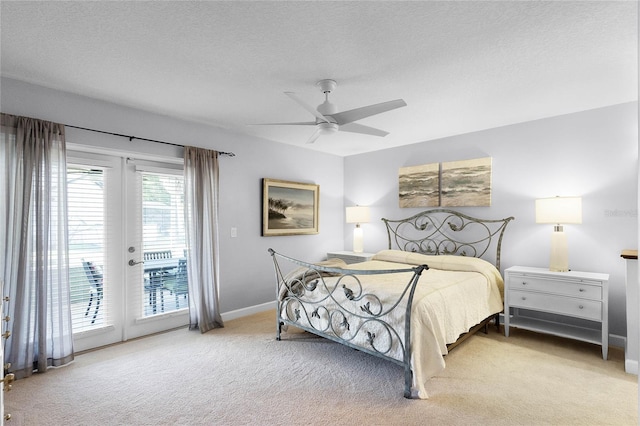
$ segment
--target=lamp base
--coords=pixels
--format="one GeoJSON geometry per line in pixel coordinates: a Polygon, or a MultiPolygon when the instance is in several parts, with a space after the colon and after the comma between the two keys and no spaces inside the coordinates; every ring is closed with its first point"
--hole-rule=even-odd
{"type": "Polygon", "coordinates": [[[357,226],[354,230],[353,249],[354,252],[358,253],[362,253],[363,251],[363,231],[361,227],[357,226]]]}
{"type": "Polygon", "coordinates": [[[548,270],[558,272],[565,272],[569,271],[568,258],[568,247],[566,235],[562,230],[558,231],[554,230],[551,239],[551,243],[550,266],[548,270]]]}

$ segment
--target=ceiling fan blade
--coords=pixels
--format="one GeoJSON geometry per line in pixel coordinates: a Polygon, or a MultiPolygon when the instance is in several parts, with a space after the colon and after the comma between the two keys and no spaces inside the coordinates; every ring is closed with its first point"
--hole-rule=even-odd
{"type": "Polygon", "coordinates": [[[371,116],[399,108],[407,105],[405,101],[400,99],[380,103],[333,114],[331,116],[336,122],[337,124],[341,125],[349,123],[371,116]]]}
{"type": "Polygon", "coordinates": [[[311,144],[313,143],[318,139],[321,134],[321,130],[319,127],[306,142],[307,144],[311,144]]]}
{"type": "Polygon", "coordinates": [[[324,122],[329,122],[329,120],[321,114],[314,108],[306,103],[295,94],[296,93],[290,92],[284,92],[284,93],[304,108],[311,113],[320,120],[324,122]]]}
{"type": "Polygon", "coordinates": [[[288,122],[286,123],[265,123],[249,124],[249,126],[260,126],[279,125],[312,125],[314,126],[318,124],[315,122],[288,122]]]}
{"type": "Polygon", "coordinates": [[[339,127],[339,131],[343,131],[363,134],[383,137],[389,134],[388,132],[367,126],[362,125],[357,123],[348,123],[339,127]]]}

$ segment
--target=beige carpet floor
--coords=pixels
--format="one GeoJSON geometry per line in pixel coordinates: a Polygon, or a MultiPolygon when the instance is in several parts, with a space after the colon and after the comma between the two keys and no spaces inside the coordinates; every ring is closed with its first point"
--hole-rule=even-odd
{"type": "Polygon", "coordinates": [[[136,340],[80,355],[72,365],[15,382],[12,391],[5,394],[6,411],[13,415],[10,425],[384,425],[637,425],[638,377],[624,373],[623,350],[612,348],[608,361],[603,361],[598,346],[516,330],[508,339],[492,328],[487,336],[480,333],[461,345],[446,357],[446,372],[431,380],[429,400],[408,400],[403,397],[403,371],[400,366],[296,330],[284,333],[282,341],[275,341],[275,313],[267,312],[227,322],[226,327],[203,334],[182,329],[136,340]]]}

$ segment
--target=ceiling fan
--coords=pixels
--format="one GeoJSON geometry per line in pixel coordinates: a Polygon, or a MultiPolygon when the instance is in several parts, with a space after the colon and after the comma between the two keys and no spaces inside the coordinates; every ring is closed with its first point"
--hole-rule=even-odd
{"type": "Polygon", "coordinates": [[[329,95],[337,86],[336,81],[329,79],[322,79],[316,84],[325,95],[325,101],[316,108],[314,108],[302,100],[294,92],[285,92],[285,94],[308,111],[315,116],[316,120],[308,122],[278,123],[267,123],[263,125],[304,125],[315,126],[316,130],[307,141],[307,143],[312,143],[316,141],[320,135],[327,135],[342,131],[382,137],[386,136],[388,132],[371,127],[355,123],[355,121],[395,109],[406,106],[405,100],[399,99],[362,107],[342,112],[338,112],[336,106],[329,101],[329,95]]]}

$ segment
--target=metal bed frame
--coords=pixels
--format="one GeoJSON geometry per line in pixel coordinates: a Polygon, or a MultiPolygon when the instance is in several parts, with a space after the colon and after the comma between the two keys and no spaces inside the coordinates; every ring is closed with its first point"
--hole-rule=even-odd
{"type": "Polygon", "coordinates": [[[406,219],[394,220],[382,218],[386,226],[388,235],[388,248],[392,248],[394,243],[399,250],[417,252],[432,255],[450,254],[482,258],[492,263],[500,271],[501,242],[507,225],[515,217],[509,217],[502,219],[480,219],[449,209],[433,209],[416,214],[406,219]],[[495,255],[489,250],[491,248],[495,249],[495,255]]]}
{"type": "MultiPolygon", "coordinates": [[[[281,254],[269,248],[274,263],[277,285],[277,326],[276,339],[280,341],[283,326],[290,325],[403,366],[405,379],[404,398],[411,398],[412,375],[411,364],[411,335],[410,331],[411,309],[415,288],[423,271],[428,270],[428,265],[421,265],[413,268],[386,270],[355,270],[305,262],[281,254]],[[400,273],[411,273],[410,278],[397,300],[384,302],[376,295],[364,291],[358,276],[400,273]],[[384,319],[393,311],[405,307],[404,318],[404,333],[400,333],[384,319]],[[402,355],[402,361],[390,356],[391,347],[398,347],[402,355]],[[358,335],[366,340],[366,348],[353,343],[358,335]],[[326,301],[332,302],[330,308],[325,305],[326,301]]],[[[434,255],[449,254],[489,258],[495,248],[494,264],[499,269],[501,243],[505,228],[514,217],[496,220],[478,219],[449,209],[433,209],[399,220],[382,219],[387,228],[389,248],[393,248],[393,243],[401,250],[434,255]]],[[[448,348],[452,348],[484,326],[494,317],[499,328],[497,314],[480,323],[448,348]]]]}
{"type": "Polygon", "coordinates": [[[278,296],[284,289],[285,295],[277,298],[277,330],[276,339],[281,341],[281,330],[284,325],[288,324],[367,353],[380,357],[404,366],[405,374],[405,397],[410,398],[412,381],[410,343],[410,330],[411,308],[416,284],[422,272],[429,267],[424,265],[406,269],[382,270],[371,270],[367,271],[325,267],[304,262],[279,254],[270,248],[269,251],[273,258],[278,286],[278,296]],[[408,273],[413,274],[397,300],[385,303],[374,294],[364,292],[358,276],[384,274],[408,273]],[[404,299],[406,304],[404,336],[398,332],[383,318],[398,307],[404,299]],[[303,268],[299,274],[287,275],[282,272],[280,261],[289,261],[303,268]],[[389,353],[394,345],[399,345],[402,356],[402,361],[392,358],[389,353]],[[353,343],[354,338],[366,333],[367,348],[353,343]],[[324,291],[321,300],[313,300],[311,294],[319,288],[324,291]],[[323,304],[330,298],[335,307],[328,308],[323,304]],[[326,277],[338,277],[335,281],[327,284],[326,277]],[[307,322],[300,322],[303,315],[307,322]],[[285,316],[281,316],[284,309],[285,316]]]}

